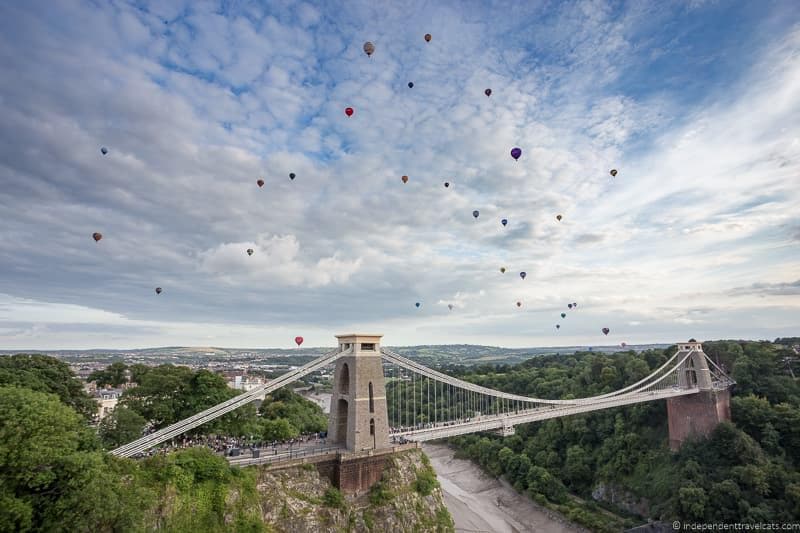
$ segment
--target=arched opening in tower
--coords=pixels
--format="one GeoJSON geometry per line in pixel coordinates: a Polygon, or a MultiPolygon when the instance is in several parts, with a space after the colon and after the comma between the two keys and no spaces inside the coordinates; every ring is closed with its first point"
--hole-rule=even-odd
{"type": "Polygon", "coordinates": [[[339,390],[339,394],[349,394],[349,383],[350,379],[349,372],[349,368],[347,363],[343,363],[340,371],[339,390]]]}
{"type": "Polygon", "coordinates": [[[347,440],[348,414],[348,401],[340,398],[337,403],[336,416],[337,423],[336,430],[336,438],[333,444],[346,444],[347,440]]]}

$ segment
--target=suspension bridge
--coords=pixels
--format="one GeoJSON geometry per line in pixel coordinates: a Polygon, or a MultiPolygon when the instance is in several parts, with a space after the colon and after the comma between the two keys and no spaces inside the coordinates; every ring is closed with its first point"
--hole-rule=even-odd
{"type": "MultiPolygon", "coordinates": [[[[380,346],[381,335],[350,334],[338,336],[338,347],[306,364],[251,390],[113,450],[112,454],[125,457],[135,456],[298,380],[329,365],[335,365],[326,454],[335,449],[354,454],[377,450],[392,450],[393,445],[409,442],[419,442],[478,432],[493,432],[511,436],[516,425],[645,402],[667,400],[671,446],[675,449],[690,435],[709,433],[721,420],[730,419],[729,388],[735,382],[702,351],[701,343],[692,341],[678,344],[678,350],[661,366],[637,382],[615,391],[590,397],[571,399],[548,399],[529,397],[491,389],[462,380],[427,367],[380,346]]],[[[239,460],[242,465],[258,462],[239,460]]]]}

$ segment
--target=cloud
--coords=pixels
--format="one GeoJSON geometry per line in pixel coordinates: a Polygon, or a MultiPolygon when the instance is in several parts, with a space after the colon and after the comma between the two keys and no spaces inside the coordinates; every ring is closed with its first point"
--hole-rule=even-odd
{"type": "Polygon", "coordinates": [[[729,292],[732,296],[751,295],[756,295],[761,297],[776,296],[785,296],[800,295],[800,280],[792,282],[770,283],[763,282],[755,283],[748,286],[733,288],[729,292]]]}

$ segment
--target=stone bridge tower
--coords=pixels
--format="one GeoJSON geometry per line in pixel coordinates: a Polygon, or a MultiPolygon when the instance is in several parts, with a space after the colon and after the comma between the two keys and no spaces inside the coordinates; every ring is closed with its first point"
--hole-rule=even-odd
{"type": "Polygon", "coordinates": [[[337,336],[340,348],[344,355],[337,360],[335,367],[333,389],[331,400],[328,433],[329,442],[344,445],[349,452],[389,448],[389,432],[385,384],[380,347],[382,335],[348,334],[337,336]]]}
{"type": "Polygon", "coordinates": [[[712,378],[701,343],[692,340],[678,344],[678,360],[682,359],[688,354],[689,356],[681,367],[678,376],[678,385],[682,388],[698,388],[699,393],[669,398],[667,402],[670,447],[673,451],[678,450],[683,442],[691,436],[703,437],[709,435],[721,421],[731,421],[730,394],[729,389],[714,389],[712,378]]]}

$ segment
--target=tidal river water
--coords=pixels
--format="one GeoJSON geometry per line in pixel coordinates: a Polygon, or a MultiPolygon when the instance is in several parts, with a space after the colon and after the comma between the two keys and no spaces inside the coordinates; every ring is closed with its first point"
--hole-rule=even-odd
{"type": "Polygon", "coordinates": [[[471,532],[511,533],[524,532],[567,533],[586,531],[581,528],[552,517],[547,513],[539,508],[527,497],[519,494],[508,484],[488,476],[475,464],[468,460],[454,458],[454,451],[445,445],[435,444],[423,444],[423,451],[428,455],[443,490],[445,503],[455,522],[456,532],[471,532]]]}

